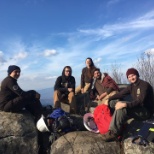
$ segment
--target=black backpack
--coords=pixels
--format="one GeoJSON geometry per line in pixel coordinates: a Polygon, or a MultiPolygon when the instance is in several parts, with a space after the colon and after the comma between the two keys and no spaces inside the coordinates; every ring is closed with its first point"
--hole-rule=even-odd
{"type": "Polygon", "coordinates": [[[43,151],[43,153],[41,149],[41,152],[38,154],[49,154],[50,152],[50,148],[54,141],[56,140],[63,135],[69,132],[77,130],[74,124],[73,120],[68,113],[59,108],[55,109],[54,109],[51,113],[47,115],[45,119],[44,119],[47,126],[50,132],[41,132],[41,136],[42,140],[41,142],[43,151]]]}
{"type": "Polygon", "coordinates": [[[144,121],[143,124],[143,125],[140,129],[136,136],[132,137],[132,143],[134,143],[145,146],[149,144],[149,142],[154,142],[154,120],[152,117],[152,119],[144,121]]]}

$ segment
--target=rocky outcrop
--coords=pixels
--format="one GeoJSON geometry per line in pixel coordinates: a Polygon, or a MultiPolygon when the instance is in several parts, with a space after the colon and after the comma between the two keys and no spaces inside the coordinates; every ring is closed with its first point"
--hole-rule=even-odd
{"type": "Polygon", "coordinates": [[[21,114],[2,112],[0,112],[0,154],[38,154],[37,133],[34,123],[34,119],[33,118],[28,112],[24,111],[25,112],[21,114]]]}
{"type": "Polygon", "coordinates": [[[51,149],[51,154],[120,154],[120,144],[117,142],[111,142],[109,143],[102,141],[101,135],[99,134],[95,134],[91,132],[87,131],[74,131],[76,132],[71,132],[67,134],[62,136],[52,144],[51,149]]]}
{"type": "MultiPolygon", "coordinates": [[[[50,153],[53,154],[110,154],[129,154],[133,153],[140,154],[145,153],[150,154],[154,153],[154,143],[149,142],[151,143],[145,147],[142,145],[133,144],[130,137],[137,133],[136,130],[142,126],[142,123],[139,121],[135,121],[132,119],[128,121],[127,125],[124,129],[123,140],[122,142],[104,142],[100,134],[96,134],[88,131],[87,132],[83,124],[83,119],[82,115],[70,115],[76,125],[78,131],[71,132],[64,135],[59,138],[51,145],[51,149],[50,153]]],[[[0,112],[0,154],[38,154],[38,144],[37,142],[38,136],[33,117],[28,113],[30,112],[23,111],[23,113],[16,114],[12,113],[0,112]]]]}

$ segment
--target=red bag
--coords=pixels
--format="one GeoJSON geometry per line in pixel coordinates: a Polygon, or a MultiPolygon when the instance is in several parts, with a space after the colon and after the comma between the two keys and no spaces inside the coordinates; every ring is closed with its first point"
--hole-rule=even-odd
{"type": "Polygon", "coordinates": [[[109,127],[112,117],[110,110],[108,106],[104,104],[97,106],[94,111],[94,119],[96,124],[98,128],[100,133],[103,134],[107,133],[109,129],[109,127]]]}

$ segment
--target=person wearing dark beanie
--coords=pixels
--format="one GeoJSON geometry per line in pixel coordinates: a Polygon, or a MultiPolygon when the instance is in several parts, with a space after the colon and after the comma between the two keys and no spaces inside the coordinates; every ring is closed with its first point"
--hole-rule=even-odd
{"type": "Polygon", "coordinates": [[[139,74],[138,71],[134,68],[129,68],[126,73],[127,79],[129,75],[132,74],[137,75],[139,78],[139,74]]]}
{"type": "Polygon", "coordinates": [[[14,70],[17,70],[22,71],[19,69],[21,68],[15,65],[10,65],[8,68],[8,72],[7,70],[9,76],[14,70]]]}
{"type": "Polygon", "coordinates": [[[19,66],[14,65],[10,65],[8,68],[7,73],[8,71],[8,76],[1,82],[0,101],[0,110],[7,112],[12,112],[17,113],[22,111],[24,107],[26,109],[34,116],[35,122],[42,116],[42,108],[43,110],[40,100],[40,94],[38,93],[34,90],[25,91],[20,88],[17,82],[17,80],[20,76],[20,74],[21,70],[19,66]]]}
{"type": "Polygon", "coordinates": [[[120,134],[122,130],[124,124],[130,117],[130,119],[133,118],[136,120],[141,120],[143,121],[148,119],[152,117],[154,113],[154,106],[153,89],[151,85],[147,82],[139,78],[139,74],[137,70],[134,68],[129,68],[126,72],[126,76],[128,80],[130,83],[130,85],[129,85],[118,93],[114,95],[109,98],[109,102],[108,104],[111,109],[113,109],[114,112],[113,113],[111,122],[109,127],[109,131],[105,134],[102,135],[103,140],[107,142],[110,141],[116,140],[117,138],[120,134]],[[132,98],[131,100],[127,100],[126,97],[127,95],[132,98]]]}

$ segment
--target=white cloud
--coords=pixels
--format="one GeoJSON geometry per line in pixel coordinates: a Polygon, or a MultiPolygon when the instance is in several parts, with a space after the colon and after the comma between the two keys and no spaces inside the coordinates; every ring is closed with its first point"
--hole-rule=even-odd
{"type": "Polygon", "coordinates": [[[122,0],[109,0],[107,5],[112,5],[117,3],[121,1],[122,0]]]}
{"type": "Polygon", "coordinates": [[[0,51],[0,63],[3,63],[7,61],[4,59],[4,55],[2,51],[0,51]]]}
{"type": "Polygon", "coordinates": [[[78,30],[79,32],[84,34],[85,35],[90,35],[88,36],[93,35],[94,35],[98,37],[97,41],[98,39],[102,39],[103,38],[104,39],[110,37],[114,35],[113,31],[103,28],[99,28],[97,29],[86,29],[88,30],[84,29],[86,30],[82,29],[78,30]]]}
{"type": "Polygon", "coordinates": [[[153,55],[154,53],[154,49],[153,47],[150,51],[153,55]]]}
{"type": "Polygon", "coordinates": [[[99,63],[102,59],[103,58],[98,58],[94,60],[94,63],[99,63]]]}
{"type": "Polygon", "coordinates": [[[152,48],[147,50],[146,49],[145,53],[150,53],[148,54],[154,55],[154,48],[152,48]]]}
{"type": "Polygon", "coordinates": [[[48,80],[49,79],[56,79],[58,77],[56,76],[52,76],[44,78],[48,80]]]}
{"type": "Polygon", "coordinates": [[[58,52],[54,49],[46,49],[46,51],[45,49],[43,53],[45,57],[49,57],[53,55],[56,55],[57,53],[58,52]]]}
{"type": "Polygon", "coordinates": [[[84,35],[88,35],[90,36],[94,35],[101,38],[102,39],[110,37],[116,34],[119,34],[125,31],[127,32],[129,31],[141,29],[145,29],[154,28],[154,11],[151,11],[146,14],[138,18],[128,22],[123,23],[119,23],[110,25],[103,25],[103,27],[102,28],[90,29],[79,29],[78,31],[84,35]]]}
{"type": "Polygon", "coordinates": [[[55,82],[51,79],[52,80],[45,80],[45,78],[41,76],[41,77],[39,76],[32,79],[28,78],[28,75],[27,77],[21,76],[19,79],[18,84],[19,82],[20,87],[24,90],[28,90],[33,89],[35,90],[42,89],[50,87],[50,88],[53,87],[55,82]]]}
{"type": "Polygon", "coordinates": [[[154,29],[154,11],[151,11],[142,16],[129,22],[121,23],[112,25],[108,25],[103,28],[105,28],[109,30],[115,31],[120,30],[127,30],[131,29],[130,30],[134,29],[134,30],[138,28],[148,28],[153,27],[154,29]]]}
{"type": "Polygon", "coordinates": [[[39,75],[33,74],[29,75],[29,73],[27,76],[26,72],[24,72],[21,70],[21,74],[22,72],[24,73],[22,74],[21,75],[24,80],[26,80],[24,79],[28,80],[26,79],[34,81],[39,75]]]}
{"type": "Polygon", "coordinates": [[[146,13],[146,14],[139,18],[140,20],[144,20],[147,19],[145,20],[149,19],[154,18],[154,10],[151,11],[146,13]]]}
{"type": "Polygon", "coordinates": [[[26,58],[28,54],[27,52],[20,52],[16,54],[13,58],[17,60],[20,60],[26,58]]]}

